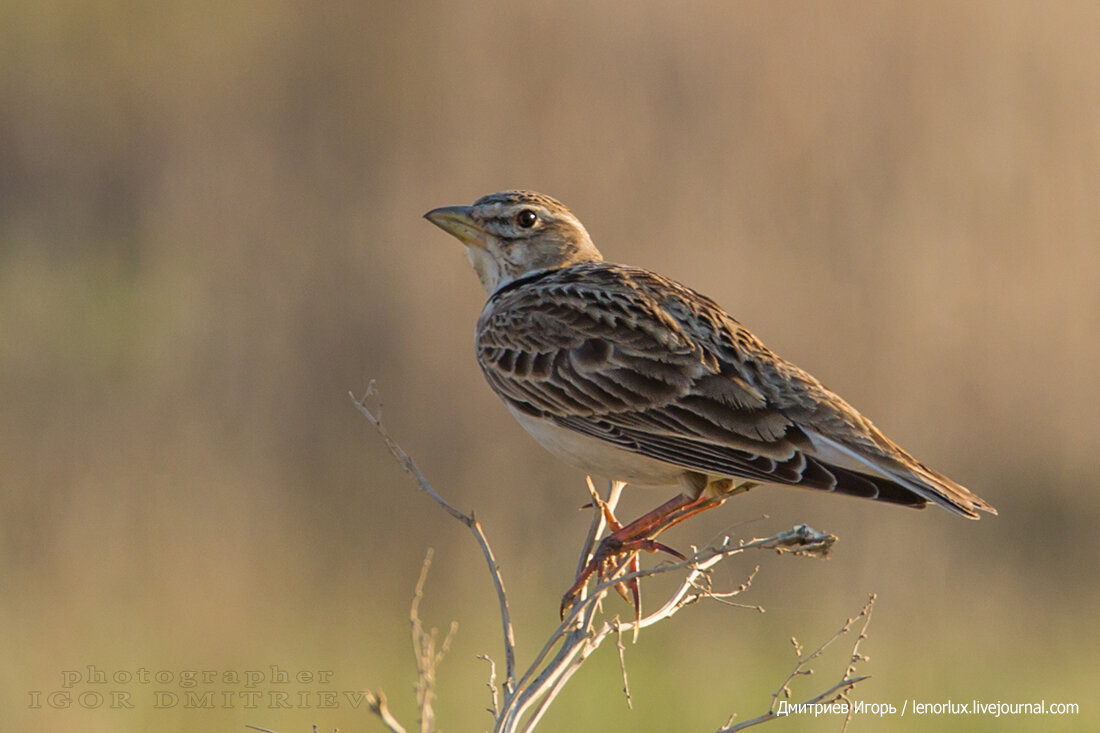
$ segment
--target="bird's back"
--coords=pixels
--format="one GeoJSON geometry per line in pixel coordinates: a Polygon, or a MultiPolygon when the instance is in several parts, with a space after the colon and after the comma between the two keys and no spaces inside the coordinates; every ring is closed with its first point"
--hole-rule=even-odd
{"type": "Polygon", "coordinates": [[[994,512],[992,507],[966,489],[923,465],[875,428],[872,423],[809,374],[774,354],[758,339],[710,299],[674,281],[642,269],[599,261],[530,273],[505,285],[490,296],[476,330],[477,358],[491,386],[517,415],[614,446],[621,451],[709,476],[738,478],[827,490],[920,507],[932,501],[964,516],[977,517],[975,509],[994,512]]]}

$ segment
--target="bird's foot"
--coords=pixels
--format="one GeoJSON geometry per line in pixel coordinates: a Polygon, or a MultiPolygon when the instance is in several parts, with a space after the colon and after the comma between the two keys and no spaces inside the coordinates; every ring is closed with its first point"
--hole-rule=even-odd
{"type": "MultiPolygon", "coordinates": [[[[599,579],[621,575],[633,575],[639,568],[637,554],[642,551],[651,552],[665,552],[683,561],[688,559],[676,550],[655,540],[656,536],[665,530],[697,514],[720,505],[737,491],[710,496],[702,492],[694,496],[681,494],[625,526],[621,525],[605,506],[604,511],[609,525],[614,531],[601,541],[592,557],[563,596],[560,611],[562,619],[595,573],[599,579]],[[614,559],[625,554],[629,556],[626,562],[615,564],[614,559]]],[[[635,609],[635,621],[640,620],[640,590],[637,577],[630,577],[616,584],[616,589],[635,609]]]]}
{"type": "MultiPolygon", "coordinates": [[[[640,568],[638,553],[644,551],[653,553],[666,552],[682,561],[687,559],[681,552],[650,537],[631,536],[634,524],[620,528],[603,539],[587,564],[563,596],[560,609],[561,617],[570,609],[590,578],[595,575],[598,582],[623,575],[628,576],[637,572],[640,568]],[[620,560],[625,555],[626,560],[620,560]]],[[[634,607],[636,621],[640,619],[640,587],[637,577],[629,577],[614,585],[615,589],[624,600],[634,607]]]]}

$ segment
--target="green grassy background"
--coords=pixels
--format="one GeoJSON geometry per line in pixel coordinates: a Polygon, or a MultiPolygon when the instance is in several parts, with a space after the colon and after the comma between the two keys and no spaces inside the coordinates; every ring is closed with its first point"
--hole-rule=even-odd
{"type": "MultiPolygon", "coordinates": [[[[487,727],[484,652],[501,661],[493,594],[472,538],[413,489],[346,396],[378,379],[389,429],[456,506],[475,510],[494,544],[513,599],[521,662],[532,657],[551,628],[585,528],[583,479],[527,439],[481,380],[470,337],[484,297],[457,244],[419,218],[424,211],[509,187],[537,188],[570,204],[609,259],[658,269],[714,297],[780,353],[815,373],[914,453],[989,499],[1002,514],[979,522],[778,488],[758,490],[669,534],[679,548],[729,527],[762,536],[804,521],[842,538],[829,561],[763,555],[727,564],[718,577],[732,586],[763,565],[746,601],[768,611],[698,607],[646,633],[627,652],[635,710],[625,710],[614,648],[604,649],[578,675],[544,722],[546,730],[714,730],[730,715],[758,715],[794,660],[788,638],[819,644],[877,591],[860,697],[870,702],[1078,702],[1077,718],[860,718],[853,730],[1078,730],[1100,727],[1095,701],[1100,494],[1094,460],[1100,440],[1100,206],[1100,86],[1096,85],[1100,8],[1091,2],[588,3],[0,2],[0,627],[0,704],[9,727],[25,731],[210,730],[379,730],[363,708],[151,709],[148,687],[129,683],[136,710],[30,708],[30,692],[59,690],[62,670],[332,670],[335,691],[385,688],[395,713],[411,725],[413,673],[406,610],[425,548],[437,549],[422,611],[431,625],[461,624],[438,678],[440,726],[453,732],[487,727]]],[[[648,510],[668,496],[628,491],[623,516],[648,510]]],[[[775,730],[837,730],[837,719],[776,722],[775,730]]],[[[827,682],[846,662],[842,648],[810,682],[827,682]]]]}

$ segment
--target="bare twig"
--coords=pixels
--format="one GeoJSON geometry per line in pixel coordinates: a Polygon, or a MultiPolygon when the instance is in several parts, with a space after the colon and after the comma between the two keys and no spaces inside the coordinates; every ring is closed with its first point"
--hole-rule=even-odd
{"type": "MultiPolygon", "coordinates": [[[[435,729],[435,719],[433,707],[436,668],[447,652],[457,630],[457,623],[453,622],[437,652],[437,631],[434,627],[429,632],[425,629],[419,614],[419,608],[434,552],[429,547],[425,557],[410,606],[409,616],[414,654],[417,667],[416,697],[417,701],[419,730],[423,733],[432,733],[435,729]]],[[[392,733],[405,733],[405,729],[388,710],[385,694],[380,690],[376,693],[366,689],[365,698],[369,709],[377,715],[392,733]]]]}
{"type": "Polygon", "coordinates": [[[436,669],[449,649],[454,636],[457,631],[457,622],[452,622],[448,633],[436,652],[437,630],[426,631],[419,615],[419,604],[423,597],[423,589],[433,556],[433,551],[430,547],[426,554],[410,608],[410,621],[413,647],[417,665],[418,677],[416,689],[420,733],[432,733],[435,729],[435,719],[433,705],[436,669]]]}
{"type": "Polygon", "coordinates": [[[698,583],[714,565],[726,558],[753,549],[778,550],[808,555],[819,555],[836,541],[835,536],[822,533],[803,524],[771,537],[736,543],[727,536],[718,543],[695,552],[685,561],[662,564],[652,568],[625,573],[613,572],[594,588],[590,596],[577,601],[561,626],[551,636],[526,672],[520,676],[515,697],[503,707],[497,730],[531,730],[564,685],[594,651],[613,633],[636,626],[615,620],[596,625],[595,617],[600,600],[618,583],[635,578],[642,579],[666,573],[688,571],[685,578],[662,607],[641,619],[637,627],[644,628],[675,615],[680,609],[712,594],[698,589],[698,583]]]}
{"type": "Polygon", "coordinates": [[[370,690],[365,690],[365,700],[370,710],[380,718],[382,722],[391,733],[406,733],[406,729],[394,718],[387,707],[385,695],[382,691],[375,693],[370,690]]]}
{"type": "Polygon", "coordinates": [[[760,546],[769,549],[774,549],[780,554],[789,552],[800,555],[826,557],[837,540],[837,536],[823,534],[805,524],[798,524],[794,528],[773,537],[760,546]]]}
{"type": "Polygon", "coordinates": [[[623,689],[628,709],[632,709],[632,702],[625,660],[625,648],[622,641],[622,625],[619,621],[618,615],[615,619],[616,635],[616,644],[623,681],[623,689]]]}
{"type": "Polygon", "coordinates": [[[495,663],[491,658],[486,655],[477,655],[478,659],[485,661],[489,664],[490,671],[487,683],[491,696],[491,707],[486,710],[491,713],[495,721],[499,716],[498,699],[498,691],[496,685],[496,668],[495,663]]]}
{"type": "MultiPolygon", "coordinates": [[[[858,683],[868,679],[869,675],[855,676],[855,668],[857,663],[866,659],[859,651],[860,644],[866,638],[866,630],[869,623],[876,596],[871,594],[867,602],[856,617],[848,619],[844,625],[830,638],[808,656],[803,657],[802,648],[795,639],[792,639],[798,661],[794,668],[772,696],[772,702],[767,712],[755,718],[721,728],[717,733],[732,733],[767,722],[780,716],[779,712],[781,699],[789,699],[792,695],[790,684],[799,676],[809,675],[812,671],[808,665],[823,654],[830,645],[849,632],[855,622],[862,618],[863,622],[854,644],[849,662],[841,679],[826,690],[790,707],[812,706],[819,703],[828,704],[842,699],[847,700],[847,695],[858,683]]],[[[849,705],[844,725],[845,729],[850,720],[852,706],[849,705]]]]}
{"type": "Polygon", "coordinates": [[[627,483],[619,481],[611,481],[608,498],[604,499],[600,496],[593,483],[591,476],[586,476],[586,485],[589,491],[595,509],[588,533],[583,543],[578,559],[576,574],[580,575],[591,559],[598,539],[607,527],[607,517],[609,513],[613,513],[617,506],[623,489],[627,483]]]}
{"type": "Polygon", "coordinates": [[[709,573],[705,574],[702,581],[691,584],[698,592],[694,597],[699,598],[705,597],[714,600],[719,603],[733,607],[754,610],[763,614],[765,610],[761,605],[753,605],[734,602],[729,599],[744,593],[749,589],[761,566],[755,566],[743,583],[735,590],[720,592],[714,591],[711,586],[711,579],[709,573]]]}
{"type": "Polygon", "coordinates": [[[472,513],[468,515],[458,510],[449,503],[432,487],[411,458],[391,437],[378,416],[371,412],[367,405],[369,398],[377,393],[372,379],[361,399],[357,399],[354,394],[349,392],[349,396],[360,411],[376,429],[392,454],[405,471],[414,478],[419,488],[426,493],[449,514],[465,524],[474,535],[486,560],[497,594],[504,640],[506,674],[504,682],[505,695],[510,695],[515,687],[515,640],[506,593],[500,569],[484,532],[472,513]]]}
{"type": "MultiPolygon", "coordinates": [[[[846,680],[851,683],[840,693],[845,700],[849,700],[848,695],[855,683],[868,677],[855,678],[855,667],[860,662],[869,659],[859,651],[861,644],[867,637],[866,631],[869,624],[874,603],[878,595],[872,593],[860,614],[864,620],[852,649],[850,661],[842,681],[846,680]]],[[[841,732],[846,731],[852,717],[853,706],[849,704],[847,709],[844,726],[841,732]]]]}
{"type": "MultiPolygon", "coordinates": [[[[457,510],[437,493],[417,467],[409,455],[391,438],[381,422],[380,404],[373,413],[366,404],[376,392],[372,381],[362,399],[351,398],[381,436],[393,456],[423,491],[455,518],[470,527],[486,559],[496,589],[504,638],[506,673],[502,693],[498,698],[495,664],[487,656],[479,656],[488,662],[494,732],[532,731],[570,678],[612,633],[616,638],[628,707],[631,703],[622,638],[623,629],[637,631],[673,616],[683,608],[706,598],[738,607],[729,599],[749,589],[758,568],[734,591],[714,591],[709,573],[721,560],[755,549],[819,557],[827,555],[837,538],[804,525],[765,538],[737,541],[726,535],[679,562],[664,562],[652,568],[642,569],[628,557],[602,579],[578,595],[562,624],[553,631],[528,668],[516,678],[514,634],[509,615],[509,607],[500,570],[483,531],[473,515],[457,510]],[[608,592],[619,584],[671,572],[685,574],[681,582],[660,608],[634,622],[624,623],[618,618],[596,621],[601,603],[608,592]]],[[[613,481],[604,500],[588,478],[588,486],[593,498],[593,519],[578,558],[578,573],[589,563],[601,535],[615,524],[613,513],[625,484],[613,481]]],[[[808,673],[808,665],[857,621],[850,618],[843,628],[810,656],[800,659],[794,670],[773,697],[768,713],[730,728],[733,718],[720,733],[729,733],[778,718],[779,695],[790,694],[789,684],[797,676],[808,673]]],[[[805,704],[842,699],[863,677],[855,676],[855,665],[865,658],[859,653],[874,596],[859,615],[865,622],[852,650],[851,660],[841,680],[823,692],[808,699],[805,704]]],[[[417,633],[414,621],[414,643],[419,661],[437,660],[447,648],[449,636],[438,655],[434,651],[435,636],[417,633]]],[[[385,697],[368,692],[368,704],[392,731],[404,730],[385,709],[385,697]]],[[[426,731],[424,711],[430,712],[433,676],[422,674],[417,696],[422,710],[421,727],[426,731]]],[[[411,619],[416,617],[429,555],[414,597],[411,619]]],[[[763,612],[759,606],[743,606],[763,612]]]]}

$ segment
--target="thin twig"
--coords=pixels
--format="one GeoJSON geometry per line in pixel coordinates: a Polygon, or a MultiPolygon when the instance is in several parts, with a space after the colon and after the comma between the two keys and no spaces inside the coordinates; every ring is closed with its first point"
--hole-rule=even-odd
{"type": "Polygon", "coordinates": [[[609,496],[606,500],[600,496],[593,483],[591,476],[586,476],[586,485],[589,491],[595,509],[588,533],[583,543],[578,559],[576,573],[578,577],[586,567],[591,559],[596,547],[596,542],[607,526],[607,513],[614,513],[626,483],[619,481],[610,482],[609,496]]]}
{"type": "MultiPolygon", "coordinates": [[[[768,711],[762,715],[738,724],[721,728],[717,733],[733,733],[780,717],[778,713],[781,697],[787,699],[792,695],[790,685],[797,677],[811,674],[808,665],[823,654],[827,648],[849,631],[857,620],[863,618],[863,624],[853,646],[850,660],[841,679],[826,690],[790,707],[811,706],[823,702],[827,704],[843,699],[847,699],[847,695],[859,682],[869,679],[870,675],[854,676],[856,664],[866,659],[859,651],[860,644],[866,637],[866,631],[877,595],[871,594],[867,602],[856,617],[848,619],[844,625],[830,638],[808,656],[803,657],[801,646],[792,638],[798,660],[794,668],[772,696],[772,701],[768,711]]],[[[843,728],[846,728],[851,717],[852,706],[850,704],[843,728]]]]}
{"type": "Polygon", "coordinates": [[[628,709],[632,709],[632,702],[625,660],[625,648],[622,641],[622,625],[619,621],[618,615],[615,617],[616,639],[616,644],[623,681],[623,689],[628,709]]]}
{"type": "MultiPolygon", "coordinates": [[[[837,538],[801,524],[770,537],[734,542],[728,535],[700,550],[692,547],[692,556],[681,562],[664,562],[652,568],[640,569],[628,556],[598,582],[580,592],[562,625],[554,630],[529,667],[516,679],[515,642],[503,579],[487,539],[475,517],[457,510],[436,492],[406,452],[389,436],[381,421],[381,404],[372,412],[366,405],[375,392],[373,380],[361,400],[351,396],[356,406],[378,431],[390,452],[421,489],[449,513],[472,530],[485,557],[497,592],[504,638],[506,670],[502,696],[498,699],[495,664],[486,656],[478,657],[490,662],[489,676],[494,732],[532,731],[570,678],[609,636],[615,633],[627,702],[631,704],[622,639],[623,627],[637,630],[674,616],[680,609],[706,598],[736,606],[728,599],[749,589],[757,569],[734,591],[714,592],[709,572],[722,560],[754,548],[801,555],[826,556],[837,538]],[[685,572],[684,578],[662,607],[636,621],[625,625],[618,617],[597,624],[596,617],[604,596],[619,584],[671,572],[685,572]]],[[[578,573],[589,563],[601,534],[614,522],[613,513],[624,484],[613,481],[606,500],[600,497],[589,477],[588,485],[593,497],[594,516],[578,560],[578,573]]],[[[857,621],[850,618],[844,627],[810,656],[803,658],[798,647],[799,663],[773,697],[768,713],[730,728],[732,718],[719,733],[730,733],[777,718],[779,695],[790,695],[790,681],[809,672],[807,666],[857,621]]],[[[856,664],[865,659],[859,652],[874,600],[873,595],[859,616],[865,619],[843,678],[823,692],[808,699],[804,704],[844,699],[854,686],[868,677],[855,675],[856,664]]],[[[438,661],[448,648],[454,626],[436,654],[434,632],[425,635],[421,626],[413,638],[420,665],[438,661]]],[[[386,708],[384,694],[367,692],[367,703],[391,731],[405,731],[386,708]]],[[[424,690],[418,689],[418,696],[430,712],[432,673],[423,678],[424,690]]],[[[411,617],[416,617],[430,554],[417,585],[411,617]]]]}
{"type": "Polygon", "coordinates": [[[377,393],[372,379],[361,399],[357,399],[354,394],[349,392],[352,401],[378,432],[391,453],[406,472],[414,478],[419,488],[426,493],[452,516],[465,524],[475,536],[485,558],[494,583],[499,605],[504,641],[506,672],[504,683],[504,695],[509,698],[515,690],[515,637],[510,618],[509,606],[501,572],[486,536],[472,513],[468,515],[458,510],[444,499],[429,483],[410,456],[394,441],[382,423],[380,417],[371,412],[367,405],[369,398],[377,393]]]}
{"type": "Polygon", "coordinates": [[[437,651],[436,643],[437,630],[426,631],[419,615],[419,606],[423,596],[423,590],[434,553],[430,547],[426,554],[410,607],[409,615],[414,653],[416,660],[418,675],[416,694],[421,733],[432,733],[435,729],[435,719],[433,705],[436,669],[448,651],[457,629],[457,623],[452,621],[449,631],[437,651]]]}
{"type": "Polygon", "coordinates": [[[391,733],[406,733],[406,729],[394,718],[387,707],[385,695],[381,690],[375,693],[370,690],[365,690],[365,700],[369,709],[379,717],[383,723],[391,733]]]}
{"type": "MultiPolygon", "coordinates": [[[[636,626],[618,621],[606,621],[597,628],[594,624],[596,609],[604,596],[618,583],[636,578],[642,579],[670,572],[689,571],[685,578],[662,607],[641,619],[637,625],[642,628],[653,625],[676,614],[679,610],[705,596],[696,589],[699,579],[721,560],[751,549],[777,550],[807,555],[822,554],[837,538],[802,524],[773,536],[735,543],[727,536],[716,544],[695,552],[685,561],[661,564],[655,567],[621,574],[616,570],[595,586],[590,596],[577,600],[561,626],[552,635],[526,672],[520,677],[515,698],[503,707],[497,730],[531,730],[545,712],[560,690],[591,654],[613,633],[636,626]],[[533,712],[520,729],[520,721],[533,706],[533,712]]],[[[629,561],[623,560],[620,569],[629,561]]]]}
{"type": "MultiPolygon", "coordinates": [[[[853,679],[856,665],[860,662],[868,659],[865,655],[861,654],[859,650],[862,642],[867,638],[867,628],[869,624],[874,603],[878,595],[872,593],[860,615],[864,620],[852,649],[852,653],[849,664],[845,672],[844,679],[853,679]]],[[[846,731],[852,717],[853,706],[849,702],[844,725],[842,729],[842,733],[846,731]]],[[[848,694],[852,688],[851,684],[840,695],[848,701],[848,694]]]]}
{"type": "Polygon", "coordinates": [[[481,654],[475,658],[488,662],[490,670],[487,683],[491,696],[491,707],[486,710],[492,714],[494,721],[499,717],[498,698],[498,691],[496,685],[496,668],[495,663],[489,656],[481,654]]]}
{"type": "Polygon", "coordinates": [[[434,552],[428,547],[415,588],[409,614],[414,655],[418,671],[416,692],[419,726],[421,733],[429,733],[434,724],[434,712],[432,708],[432,701],[434,682],[434,673],[432,661],[434,656],[434,634],[427,634],[419,617],[419,605],[423,595],[423,590],[434,552]]]}
{"type": "Polygon", "coordinates": [[[712,590],[710,572],[703,575],[704,583],[692,583],[693,587],[698,591],[693,598],[685,601],[685,605],[701,598],[708,598],[722,604],[737,608],[742,608],[764,613],[765,609],[759,605],[753,605],[734,602],[729,599],[745,592],[749,589],[760,568],[759,564],[752,571],[742,584],[735,590],[719,592],[712,590]]]}

